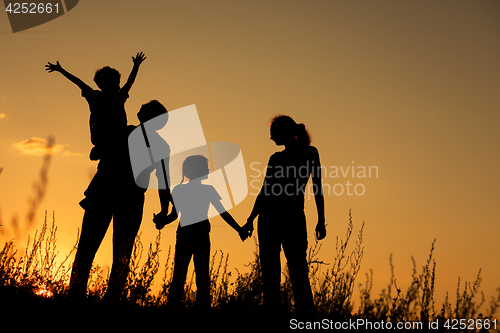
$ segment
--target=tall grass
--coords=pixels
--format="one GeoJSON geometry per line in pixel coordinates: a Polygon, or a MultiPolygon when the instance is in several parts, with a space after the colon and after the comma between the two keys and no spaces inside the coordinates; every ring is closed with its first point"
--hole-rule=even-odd
{"type": "Polygon", "coordinates": [[[56,248],[56,235],[57,229],[54,215],[51,225],[49,229],[46,213],[42,228],[40,232],[36,231],[32,240],[28,235],[28,240],[25,251],[22,255],[18,256],[14,244],[13,240],[5,242],[3,249],[0,252],[0,287],[4,289],[14,289],[50,297],[64,294],[68,284],[71,267],[69,260],[73,252],[76,250],[78,242],[78,236],[74,247],[61,263],[57,263],[56,258],[59,254],[56,248]]]}
{"type": "MultiPolygon", "coordinates": [[[[430,321],[452,319],[493,319],[500,304],[500,288],[498,297],[492,299],[484,312],[480,311],[486,301],[480,290],[481,277],[479,273],[474,282],[465,282],[462,288],[459,280],[456,292],[456,301],[451,305],[448,295],[442,305],[435,304],[435,278],[434,242],[425,263],[419,270],[414,258],[411,285],[404,291],[397,285],[391,260],[391,279],[389,285],[376,296],[372,290],[373,272],[367,273],[364,284],[358,284],[360,293],[359,308],[355,310],[353,296],[363,256],[363,223],[358,231],[353,250],[347,251],[355,229],[350,212],[344,239],[336,238],[336,253],[326,262],[320,259],[321,245],[317,242],[310,247],[308,254],[311,284],[317,311],[317,318],[339,321],[353,319],[365,319],[375,322],[380,321],[393,323],[415,321],[426,323],[430,321]]],[[[0,296],[14,292],[18,295],[28,295],[48,298],[65,302],[71,267],[70,259],[78,243],[61,262],[57,264],[56,235],[57,229],[54,216],[50,228],[46,216],[42,228],[30,239],[23,254],[18,254],[12,241],[6,242],[0,253],[0,296]]],[[[246,265],[246,272],[228,272],[229,255],[216,250],[210,263],[212,314],[224,316],[230,313],[260,314],[262,306],[262,285],[259,255],[256,249],[254,259],[246,265]]],[[[165,307],[173,271],[173,254],[169,246],[162,265],[160,259],[160,232],[154,242],[150,244],[146,254],[139,235],[136,239],[124,294],[124,303],[155,313],[165,307]],[[155,278],[161,270],[161,284],[153,290],[155,278]]],[[[100,266],[93,266],[88,285],[88,301],[97,305],[105,293],[109,276],[100,266]]],[[[294,303],[288,272],[285,268],[281,285],[283,307],[289,319],[293,317],[294,303]]],[[[185,286],[184,306],[187,310],[192,309],[195,302],[196,291],[193,272],[185,286]]]]}

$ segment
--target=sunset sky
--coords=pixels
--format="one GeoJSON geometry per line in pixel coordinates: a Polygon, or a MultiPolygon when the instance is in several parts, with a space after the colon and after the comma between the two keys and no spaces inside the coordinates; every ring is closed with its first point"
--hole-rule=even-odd
{"type": "MultiPolygon", "coordinates": [[[[307,125],[328,174],[324,174],[327,234],[319,257],[328,263],[334,259],[336,237],[344,238],[351,209],[356,233],[365,220],[363,242],[365,250],[358,283],[365,283],[365,273],[374,270],[374,297],[390,282],[389,256],[392,254],[398,286],[404,290],[410,285],[413,255],[420,271],[435,238],[436,294],[439,302],[448,291],[453,302],[459,276],[462,281],[474,281],[480,268],[483,279],[482,286],[488,301],[500,284],[499,247],[500,223],[500,111],[500,2],[495,0],[345,1],[111,1],[83,0],[70,12],[50,22],[13,34],[6,13],[0,14],[0,206],[1,216],[0,243],[15,237],[19,247],[43,222],[44,211],[55,212],[58,229],[58,250],[65,255],[73,245],[84,213],[78,204],[97,166],[90,160],[89,109],[78,88],[58,73],[46,73],[45,63],[59,61],[63,67],[96,89],[93,77],[96,69],[108,65],[121,71],[123,85],[132,67],[132,56],[141,51],[147,55],[126,104],[129,124],[138,124],[136,114],[142,104],[156,98],[171,110],[195,103],[207,141],[234,142],[241,147],[249,183],[249,196],[229,213],[241,224],[246,223],[269,156],[280,149],[269,138],[269,118],[281,112],[307,125]],[[31,183],[38,181],[43,162],[43,144],[51,135],[55,140],[45,195],[31,225],[26,217],[34,194],[31,183]],[[357,177],[363,166],[367,169],[366,178],[357,177]],[[19,232],[11,221],[18,217],[19,232]]],[[[245,270],[244,264],[253,259],[254,240],[241,243],[238,236],[221,218],[212,218],[212,249],[229,253],[229,269],[245,270]]],[[[154,241],[157,234],[151,216],[160,209],[156,190],[148,190],[141,231],[144,245],[154,241]]],[[[111,266],[111,240],[109,232],[95,260],[102,266],[111,266]]],[[[176,223],[162,230],[162,252],[164,260],[169,246],[175,245],[176,223]]],[[[314,244],[314,229],[317,219],[313,198],[306,202],[310,244],[314,244]]]]}

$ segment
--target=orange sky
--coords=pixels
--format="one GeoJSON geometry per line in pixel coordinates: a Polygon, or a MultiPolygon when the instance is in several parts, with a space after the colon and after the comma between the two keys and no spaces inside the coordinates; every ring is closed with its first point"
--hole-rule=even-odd
{"type": "MultiPolygon", "coordinates": [[[[349,174],[323,178],[328,187],[344,185],[344,194],[325,193],[327,229],[321,256],[327,263],[335,251],[335,237],[344,237],[350,208],[353,214],[356,232],[365,220],[364,255],[358,283],[364,283],[364,273],[374,269],[374,294],[387,285],[390,275],[389,256],[392,252],[398,286],[404,289],[409,285],[414,255],[419,269],[425,263],[433,240],[437,238],[435,253],[437,264],[436,296],[442,298],[446,291],[455,296],[457,280],[473,281],[481,267],[483,279],[482,288],[489,300],[500,282],[498,235],[500,231],[499,187],[500,61],[500,3],[496,1],[295,1],[84,1],[58,19],[26,31],[12,34],[6,14],[0,14],[0,169],[0,205],[3,228],[2,241],[17,236],[20,243],[42,223],[44,210],[56,212],[59,251],[66,254],[74,242],[84,212],[78,204],[97,164],[87,159],[91,146],[88,125],[88,106],[77,88],[58,73],[46,74],[44,64],[59,60],[61,65],[91,86],[94,70],[107,64],[120,70],[124,82],[132,67],[131,56],[142,50],[148,58],[142,65],[126,106],[129,123],[138,124],[136,114],[141,104],[156,98],[171,110],[196,103],[207,141],[235,142],[241,147],[250,180],[263,180],[255,168],[264,168],[270,155],[278,149],[269,138],[268,120],[277,113],[285,113],[308,126],[324,165],[329,169],[376,165],[379,177],[361,178],[349,174]],[[37,212],[35,225],[28,229],[25,217],[33,186],[43,162],[36,144],[52,135],[57,144],[50,166],[47,193],[37,212]],[[365,194],[348,196],[346,182],[364,185],[365,194]],[[18,214],[23,231],[15,236],[10,219],[18,214]]],[[[242,266],[253,258],[254,241],[240,242],[237,234],[219,218],[212,219],[212,249],[230,253],[229,268],[246,269],[242,266]]],[[[145,245],[154,240],[156,231],[150,217],[160,207],[155,191],[149,190],[141,231],[145,245]]],[[[247,220],[255,197],[251,195],[230,212],[241,225],[247,220]]],[[[111,265],[111,239],[108,234],[96,260],[102,265],[111,265]]],[[[162,231],[162,250],[174,245],[176,224],[162,231]]],[[[310,240],[312,244],[316,215],[312,200],[306,203],[310,240]]]]}

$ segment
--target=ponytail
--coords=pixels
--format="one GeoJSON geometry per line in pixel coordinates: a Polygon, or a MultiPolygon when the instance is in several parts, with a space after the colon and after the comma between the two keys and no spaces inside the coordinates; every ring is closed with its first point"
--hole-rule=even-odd
{"type": "Polygon", "coordinates": [[[295,136],[299,144],[303,146],[309,146],[311,143],[311,136],[303,123],[297,124],[291,117],[284,115],[280,114],[272,118],[271,123],[271,127],[274,123],[274,125],[281,125],[288,126],[295,129],[295,136]]]}
{"type": "Polygon", "coordinates": [[[296,138],[300,145],[305,146],[309,146],[311,143],[311,138],[310,134],[303,123],[301,123],[297,125],[297,131],[296,138]]]}

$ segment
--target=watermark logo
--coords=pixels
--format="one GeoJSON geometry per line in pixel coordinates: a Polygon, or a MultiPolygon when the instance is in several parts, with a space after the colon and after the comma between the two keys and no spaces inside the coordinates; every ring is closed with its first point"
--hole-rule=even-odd
{"type": "MultiPolygon", "coordinates": [[[[128,139],[130,159],[135,180],[137,185],[143,188],[152,188],[165,189],[167,185],[171,189],[174,204],[181,212],[180,225],[184,226],[196,223],[220,214],[208,203],[215,198],[219,199],[226,211],[242,202],[248,193],[247,178],[242,153],[238,145],[227,142],[206,142],[202,127],[195,105],[191,105],[174,110],[154,118],[140,125],[130,134],[128,139]],[[189,156],[205,156],[205,172],[201,172],[198,177],[189,177],[189,187],[184,186],[182,191],[174,188],[181,183],[187,175],[183,169],[184,163],[189,156]],[[207,159],[211,165],[212,173],[207,168],[207,159]],[[182,218],[188,215],[194,218],[182,218]],[[152,176],[156,169],[156,177],[152,176]],[[182,207],[186,207],[183,213],[182,207]]],[[[191,166],[191,170],[203,169],[203,160],[199,165],[191,166]]]]}
{"type": "Polygon", "coordinates": [[[379,168],[375,165],[371,166],[355,165],[355,161],[352,161],[352,165],[342,166],[317,166],[308,161],[300,167],[292,166],[269,166],[262,168],[261,162],[251,162],[250,167],[251,171],[249,184],[251,189],[250,195],[257,196],[259,192],[272,196],[304,196],[310,199],[319,193],[319,189],[313,184],[305,184],[301,180],[309,178],[309,172],[313,178],[317,175],[322,177],[321,193],[324,195],[347,196],[363,196],[366,192],[364,180],[379,178],[379,168]],[[277,182],[271,184],[267,184],[263,181],[268,177],[268,174],[275,178],[277,182]],[[285,186],[279,180],[281,179],[288,179],[285,186]],[[342,177],[346,181],[339,181],[342,177]]]}
{"type": "Polygon", "coordinates": [[[4,0],[5,10],[9,19],[13,33],[29,29],[40,25],[55,19],[63,15],[73,9],[78,4],[79,0],[40,1],[26,2],[4,0]]]}

